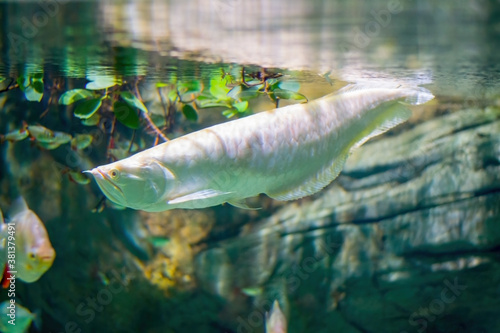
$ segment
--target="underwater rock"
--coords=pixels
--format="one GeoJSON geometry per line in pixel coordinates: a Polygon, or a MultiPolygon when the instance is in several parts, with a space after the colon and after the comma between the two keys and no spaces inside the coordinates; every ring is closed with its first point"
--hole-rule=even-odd
{"type": "MultiPolygon", "coordinates": [[[[262,288],[262,295],[254,297],[256,302],[263,298],[272,299],[282,289],[287,293],[291,305],[290,326],[316,332],[346,331],[353,332],[470,331],[500,331],[500,318],[486,315],[500,307],[499,294],[500,270],[498,250],[500,242],[500,110],[496,108],[462,110],[440,116],[363,146],[350,157],[343,172],[329,188],[313,197],[286,206],[235,237],[206,244],[208,248],[195,257],[195,270],[201,285],[211,292],[230,300],[235,289],[262,288]],[[316,315],[300,316],[301,312],[316,315]]],[[[247,326],[251,321],[249,316],[244,322],[247,326]]]]}

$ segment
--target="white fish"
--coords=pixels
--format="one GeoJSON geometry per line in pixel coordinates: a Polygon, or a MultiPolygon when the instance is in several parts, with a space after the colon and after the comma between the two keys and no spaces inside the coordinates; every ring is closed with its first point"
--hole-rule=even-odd
{"type": "Polygon", "coordinates": [[[14,306],[8,299],[0,304],[0,332],[5,333],[21,333],[28,332],[30,326],[33,321],[36,328],[41,329],[41,317],[39,313],[32,313],[26,308],[16,303],[15,301],[14,306]],[[13,308],[15,305],[15,317],[13,316],[11,311],[13,308]],[[13,322],[13,317],[15,319],[13,322]]]}
{"type": "Polygon", "coordinates": [[[350,85],[335,93],[305,104],[297,104],[264,112],[197,131],[154,147],[122,160],[95,168],[91,171],[101,189],[110,200],[119,205],[152,212],[161,211],[177,208],[202,208],[221,204],[226,202],[245,209],[244,199],[263,193],[277,200],[293,200],[316,193],[335,179],[341,171],[350,152],[372,138],[407,120],[412,113],[402,103],[417,105],[430,101],[434,97],[427,89],[416,87],[377,87],[350,85]]]}
{"type": "Polygon", "coordinates": [[[270,313],[266,313],[266,333],[287,333],[287,322],[286,318],[280,308],[279,304],[277,300],[275,300],[271,309],[270,313]]]}
{"type": "Polygon", "coordinates": [[[8,222],[14,225],[14,230],[8,230],[7,224],[2,223],[0,226],[0,252],[3,256],[0,260],[1,268],[7,263],[7,251],[10,244],[15,244],[15,255],[14,266],[10,266],[10,271],[14,271],[15,277],[25,282],[31,283],[37,281],[51,266],[55,257],[55,252],[50,242],[47,232],[43,223],[37,215],[33,211],[29,209],[24,199],[21,197],[14,202],[9,214],[11,218],[8,222]],[[8,240],[9,236],[13,236],[12,240],[8,240]]]}

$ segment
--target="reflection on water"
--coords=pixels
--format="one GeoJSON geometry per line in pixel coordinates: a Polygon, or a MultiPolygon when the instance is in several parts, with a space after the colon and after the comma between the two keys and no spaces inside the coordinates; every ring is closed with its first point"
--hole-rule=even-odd
{"type": "Polygon", "coordinates": [[[379,78],[395,78],[422,84],[434,82],[433,88],[436,93],[457,94],[491,93],[498,80],[499,69],[497,64],[499,25],[497,3],[492,0],[461,1],[446,3],[427,1],[380,0],[368,3],[361,1],[348,2],[336,1],[282,1],[202,0],[187,2],[172,1],[76,2],[58,2],[54,1],[39,2],[3,3],[1,12],[3,16],[2,35],[3,72],[10,73],[29,67],[49,65],[64,75],[81,77],[92,71],[131,75],[165,76],[170,68],[179,66],[178,59],[247,64],[290,69],[308,69],[348,81],[379,78]]]}

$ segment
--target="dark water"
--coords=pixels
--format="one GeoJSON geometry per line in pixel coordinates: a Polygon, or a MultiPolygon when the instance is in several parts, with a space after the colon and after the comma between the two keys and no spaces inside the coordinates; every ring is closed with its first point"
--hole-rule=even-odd
{"type": "MultiPolygon", "coordinates": [[[[40,327],[32,325],[29,332],[264,332],[264,316],[274,298],[279,301],[289,322],[289,332],[499,332],[500,227],[500,110],[500,2],[491,0],[441,2],[400,0],[378,1],[254,1],[232,0],[166,1],[48,1],[0,2],[0,131],[2,135],[38,125],[71,135],[89,134],[93,141],[82,149],[68,142],[49,148],[38,138],[3,140],[0,146],[0,207],[6,216],[13,200],[21,194],[44,223],[57,256],[52,266],[36,283],[17,282],[16,300],[32,312],[39,311],[40,327]],[[154,214],[125,210],[102,201],[103,195],[92,180],[77,177],[81,171],[127,156],[162,141],[153,126],[171,138],[226,120],[228,109],[237,117],[275,107],[267,95],[252,98],[241,113],[234,104],[207,110],[189,99],[206,93],[214,104],[217,98],[209,88],[228,74],[241,81],[241,69],[256,75],[264,68],[310,99],[324,95],[349,82],[393,82],[427,87],[437,99],[417,109],[410,121],[352,156],[338,180],[320,195],[294,203],[281,203],[262,197],[251,202],[263,209],[249,212],[228,206],[189,211],[177,210],[154,214]],[[98,90],[92,98],[109,94],[93,124],[83,124],[74,105],[64,105],[58,98],[67,91],[110,80],[117,84],[98,90]],[[120,118],[113,108],[123,90],[141,97],[152,119],[141,118],[134,132],[134,118],[120,118]],[[181,102],[170,99],[177,89],[195,89],[183,95],[181,102]]],[[[298,102],[301,96],[281,100],[282,105],[298,102]]],[[[7,292],[0,292],[0,301],[9,299],[7,292]]]]}

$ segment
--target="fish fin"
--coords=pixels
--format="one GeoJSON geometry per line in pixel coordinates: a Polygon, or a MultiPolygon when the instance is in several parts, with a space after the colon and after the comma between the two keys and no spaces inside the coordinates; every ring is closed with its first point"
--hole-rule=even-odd
{"type": "Polygon", "coordinates": [[[32,318],[33,325],[37,332],[42,332],[42,314],[40,309],[36,309],[34,313],[32,313],[33,317],[32,318]]]}
{"type": "Polygon", "coordinates": [[[175,204],[182,203],[195,200],[199,200],[211,198],[224,195],[230,194],[232,192],[224,192],[216,190],[210,189],[206,189],[175,198],[175,199],[170,200],[166,203],[171,204],[175,204]]]}
{"type": "Polygon", "coordinates": [[[258,210],[262,208],[258,207],[256,208],[250,207],[249,207],[245,201],[245,199],[235,199],[227,201],[230,205],[243,209],[250,210],[258,210]]]}
{"type": "Polygon", "coordinates": [[[29,210],[29,209],[26,202],[22,196],[19,196],[12,204],[8,215],[11,220],[12,220],[14,216],[18,214],[26,211],[29,210]]]}
{"type": "Polygon", "coordinates": [[[355,149],[359,147],[367,141],[372,138],[383,133],[407,120],[411,115],[411,111],[399,102],[393,102],[389,104],[385,103],[370,111],[371,115],[368,119],[367,124],[360,132],[353,141],[348,143],[343,149],[341,153],[334,159],[333,163],[322,170],[298,187],[290,189],[277,193],[267,193],[271,198],[282,201],[293,200],[301,198],[316,193],[329,184],[337,177],[342,170],[348,157],[355,149]]]}
{"type": "Polygon", "coordinates": [[[283,332],[287,332],[287,322],[286,318],[281,309],[277,300],[275,300],[272,307],[270,312],[266,312],[266,333],[283,332]]]}
{"type": "Polygon", "coordinates": [[[315,193],[319,191],[329,184],[338,176],[342,169],[348,156],[349,150],[345,150],[334,160],[333,164],[322,170],[316,175],[298,187],[277,193],[267,193],[268,196],[276,200],[282,201],[295,200],[315,193]]]}
{"type": "Polygon", "coordinates": [[[356,149],[372,138],[384,133],[398,125],[406,121],[411,117],[412,113],[409,109],[399,102],[392,102],[389,107],[385,103],[371,111],[374,116],[371,122],[372,126],[367,126],[365,130],[361,132],[359,136],[355,140],[350,149],[350,154],[356,149]]]}
{"type": "Polygon", "coordinates": [[[10,282],[11,281],[7,279],[12,275],[9,273],[8,264],[5,264],[2,270],[2,276],[0,280],[0,284],[3,289],[7,289],[9,286],[10,282]]]}
{"type": "Polygon", "coordinates": [[[434,95],[427,89],[422,87],[414,86],[403,85],[399,83],[395,82],[377,82],[376,85],[373,83],[362,83],[350,84],[338,90],[335,94],[340,94],[359,91],[367,89],[379,88],[394,89],[400,89],[405,91],[404,96],[402,96],[401,102],[412,105],[418,105],[423,104],[433,99],[434,95]]]}

